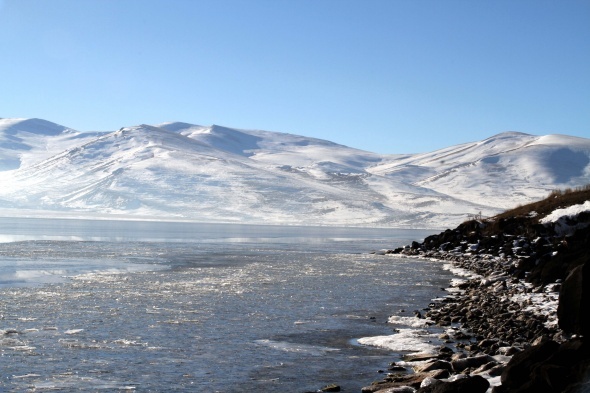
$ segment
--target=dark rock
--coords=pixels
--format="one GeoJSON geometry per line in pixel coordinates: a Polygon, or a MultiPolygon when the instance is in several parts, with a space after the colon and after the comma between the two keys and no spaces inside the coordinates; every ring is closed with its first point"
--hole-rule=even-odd
{"type": "Polygon", "coordinates": [[[579,383],[574,384],[565,389],[563,393],[585,393],[590,392],[590,380],[587,380],[587,381],[579,383]]]}
{"type": "Polygon", "coordinates": [[[509,347],[505,347],[499,348],[498,353],[502,355],[509,356],[511,356],[522,351],[522,348],[520,348],[512,346],[507,346],[509,347]]]}
{"type": "Polygon", "coordinates": [[[341,391],[341,387],[339,385],[335,384],[330,384],[332,385],[328,385],[321,389],[322,392],[339,392],[341,391]]]}
{"type": "Polygon", "coordinates": [[[494,358],[488,355],[478,355],[480,356],[469,357],[461,359],[453,360],[451,363],[454,371],[460,372],[468,368],[476,368],[481,366],[494,360],[494,358]]]}
{"type": "Polygon", "coordinates": [[[439,352],[443,354],[453,355],[454,351],[452,348],[445,346],[443,346],[439,348],[439,352]]]}
{"type": "Polygon", "coordinates": [[[387,393],[415,393],[415,389],[411,387],[407,386],[401,386],[403,387],[399,387],[391,388],[386,390],[387,393]]]}
{"type": "Polygon", "coordinates": [[[453,369],[451,363],[443,360],[438,360],[431,362],[421,365],[415,367],[414,369],[416,373],[426,372],[430,371],[439,370],[445,370],[452,371],[453,369]]]}
{"type": "Polygon", "coordinates": [[[488,370],[487,373],[492,377],[494,377],[501,376],[501,375],[505,369],[506,365],[502,363],[501,363],[497,365],[488,370]]]}
{"type": "Polygon", "coordinates": [[[393,365],[388,368],[389,371],[400,372],[407,372],[407,369],[405,367],[397,365],[393,365]]]}
{"type": "Polygon", "coordinates": [[[437,354],[431,354],[422,353],[418,354],[409,354],[405,356],[404,355],[404,360],[408,362],[415,361],[420,361],[438,358],[440,356],[437,354]]]}
{"type": "Polygon", "coordinates": [[[451,375],[450,370],[442,369],[438,370],[433,370],[433,371],[429,373],[430,378],[437,379],[442,379],[449,378],[451,375]]]}
{"type": "Polygon", "coordinates": [[[481,366],[474,370],[471,374],[481,374],[488,371],[496,366],[500,365],[499,364],[499,363],[495,361],[491,361],[491,362],[485,364],[481,366]]]}
{"type": "Polygon", "coordinates": [[[443,382],[437,383],[418,389],[415,393],[485,393],[490,386],[488,381],[482,377],[477,375],[471,377],[459,379],[452,382],[443,382]]]}
{"type": "Polygon", "coordinates": [[[409,386],[415,389],[419,388],[423,380],[427,378],[441,377],[441,369],[429,372],[403,375],[393,375],[383,381],[374,382],[369,386],[363,387],[361,390],[362,393],[373,393],[383,390],[402,387],[409,386]]]}
{"type": "Polygon", "coordinates": [[[479,347],[489,347],[494,344],[498,342],[498,339],[483,339],[485,340],[481,340],[478,344],[479,347]]]}
{"type": "Polygon", "coordinates": [[[559,346],[559,344],[552,340],[548,340],[536,346],[530,347],[514,355],[507,365],[501,376],[502,385],[507,389],[517,388],[529,382],[534,368],[547,359],[556,351],[559,346]]]}
{"type": "Polygon", "coordinates": [[[557,313],[560,327],[567,333],[578,334],[587,336],[590,335],[590,324],[587,320],[587,315],[585,315],[590,308],[590,263],[586,263],[573,269],[566,278],[562,285],[557,313]]]}

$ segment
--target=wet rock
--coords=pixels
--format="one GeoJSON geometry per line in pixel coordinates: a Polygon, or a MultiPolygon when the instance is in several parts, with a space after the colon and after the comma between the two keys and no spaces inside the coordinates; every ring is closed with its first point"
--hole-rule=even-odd
{"type": "Polygon", "coordinates": [[[429,372],[412,374],[402,375],[392,375],[385,380],[372,383],[370,386],[364,387],[361,390],[362,393],[389,392],[389,389],[409,386],[415,389],[419,388],[422,382],[426,378],[433,378],[441,375],[441,369],[429,372]]]}
{"type": "Polygon", "coordinates": [[[506,365],[507,364],[501,363],[498,364],[487,371],[488,372],[486,373],[492,377],[502,376],[501,375],[505,369],[506,365]]]}
{"type": "Polygon", "coordinates": [[[478,346],[484,348],[489,347],[498,342],[499,340],[496,338],[490,338],[492,339],[487,339],[481,340],[478,344],[478,346]]]}
{"type": "Polygon", "coordinates": [[[400,372],[406,372],[408,371],[405,367],[394,364],[392,364],[388,369],[389,371],[400,372]]]}
{"type": "Polygon", "coordinates": [[[411,387],[407,386],[402,386],[404,387],[396,387],[388,389],[378,392],[379,393],[415,393],[415,389],[411,387]]]}
{"type": "Polygon", "coordinates": [[[434,370],[430,372],[429,371],[430,378],[435,379],[442,379],[449,378],[451,375],[451,370],[441,369],[437,370],[434,370]]]}
{"type": "Polygon", "coordinates": [[[451,364],[455,372],[460,372],[468,368],[476,368],[481,366],[487,363],[494,361],[493,357],[486,355],[479,355],[481,356],[476,356],[459,359],[452,361],[451,364]]]}
{"type": "Polygon", "coordinates": [[[500,364],[496,361],[492,361],[490,362],[485,364],[472,371],[471,374],[481,374],[487,372],[493,368],[499,365],[500,364]]]}
{"type": "Polygon", "coordinates": [[[416,393],[485,393],[490,385],[486,379],[477,375],[471,377],[459,379],[451,382],[445,382],[441,381],[437,383],[417,389],[416,393]]]}
{"type": "Polygon", "coordinates": [[[497,353],[501,355],[507,356],[511,356],[523,350],[520,348],[512,346],[504,346],[506,347],[502,347],[498,348],[497,353]]]}
{"type": "Polygon", "coordinates": [[[417,373],[432,371],[437,370],[445,370],[452,371],[453,369],[451,363],[443,360],[438,360],[431,362],[414,367],[414,371],[417,373]]]}
{"type": "Polygon", "coordinates": [[[420,353],[418,354],[411,354],[404,356],[404,360],[408,362],[419,361],[434,359],[439,357],[439,355],[437,354],[432,354],[420,353]]]}
{"type": "Polygon", "coordinates": [[[442,382],[437,379],[433,378],[425,378],[422,382],[420,386],[420,388],[422,388],[436,384],[442,382]]]}

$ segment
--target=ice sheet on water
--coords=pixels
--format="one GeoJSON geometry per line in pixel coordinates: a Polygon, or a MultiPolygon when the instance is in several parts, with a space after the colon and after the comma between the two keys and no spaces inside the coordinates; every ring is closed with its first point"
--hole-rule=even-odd
{"type": "MultiPolygon", "coordinates": [[[[455,275],[469,279],[481,278],[482,276],[469,270],[457,267],[450,263],[447,263],[443,264],[443,269],[447,270],[454,274],[455,275]]],[[[461,280],[459,279],[455,279],[460,282],[461,280]]]]}
{"type": "Polygon", "coordinates": [[[83,331],[85,329],[71,329],[64,331],[64,334],[68,335],[72,335],[77,334],[83,331]]]}
{"type": "Polygon", "coordinates": [[[412,329],[399,329],[397,334],[389,335],[359,338],[358,343],[365,345],[374,346],[390,350],[396,352],[411,352],[430,353],[435,351],[437,346],[427,341],[436,336],[424,330],[412,329]]]}
{"type": "Polygon", "coordinates": [[[429,319],[415,317],[397,316],[390,316],[388,320],[389,324],[402,325],[417,328],[421,328],[425,327],[429,323],[433,323],[433,321],[429,319]]]}

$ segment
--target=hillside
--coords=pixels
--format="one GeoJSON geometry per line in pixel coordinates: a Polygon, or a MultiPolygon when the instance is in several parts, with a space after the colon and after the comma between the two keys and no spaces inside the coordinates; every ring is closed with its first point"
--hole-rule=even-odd
{"type": "Polygon", "coordinates": [[[320,225],[348,225],[439,228],[463,222],[468,215],[492,216],[507,208],[538,199],[557,188],[576,187],[590,182],[590,140],[557,135],[539,137],[520,133],[503,133],[482,141],[453,146],[430,153],[403,155],[381,155],[314,138],[278,132],[234,129],[216,125],[202,126],[177,122],[127,127],[108,133],[82,133],[41,119],[0,119],[0,214],[100,216],[226,222],[320,225]]]}

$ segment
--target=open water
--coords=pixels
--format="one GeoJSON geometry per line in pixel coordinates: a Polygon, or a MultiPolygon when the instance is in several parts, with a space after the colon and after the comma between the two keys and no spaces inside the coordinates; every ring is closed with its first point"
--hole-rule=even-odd
{"type": "Polygon", "coordinates": [[[147,222],[21,219],[0,218],[0,392],[86,391],[189,392],[310,392],[335,382],[346,392],[354,392],[382,377],[378,372],[411,348],[396,352],[357,344],[356,338],[394,334],[394,327],[387,323],[389,314],[412,316],[412,310],[423,308],[448,285],[451,275],[439,263],[369,254],[373,250],[396,247],[427,236],[430,231],[380,229],[293,227],[147,222]]]}

